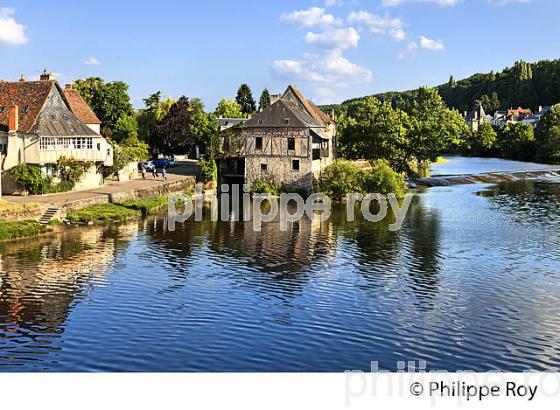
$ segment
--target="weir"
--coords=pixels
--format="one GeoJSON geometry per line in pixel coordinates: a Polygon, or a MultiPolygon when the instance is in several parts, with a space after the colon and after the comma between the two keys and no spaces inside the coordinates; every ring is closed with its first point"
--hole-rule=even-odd
{"type": "Polygon", "coordinates": [[[425,188],[441,186],[446,186],[466,184],[487,183],[492,183],[511,182],[520,180],[541,179],[558,179],[560,182],[560,168],[556,169],[538,170],[532,170],[509,172],[494,172],[478,174],[438,176],[412,179],[407,180],[407,184],[412,188],[425,188]]]}

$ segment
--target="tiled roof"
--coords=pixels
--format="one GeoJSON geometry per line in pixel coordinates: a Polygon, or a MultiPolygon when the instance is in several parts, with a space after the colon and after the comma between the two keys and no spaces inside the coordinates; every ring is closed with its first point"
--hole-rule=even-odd
{"type": "Polygon", "coordinates": [[[17,105],[19,108],[19,132],[30,132],[37,119],[42,108],[55,83],[54,81],[21,81],[19,82],[0,82],[0,105],[3,109],[0,108],[0,129],[7,130],[8,126],[8,110],[10,106],[17,105]]]}
{"type": "Polygon", "coordinates": [[[64,96],[71,110],[77,117],[81,121],[86,124],[101,124],[101,122],[89,106],[77,91],[67,87],[64,90],[64,96]]]}
{"type": "Polygon", "coordinates": [[[247,128],[272,127],[307,128],[324,128],[324,124],[311,117],[307,112],[294,102],[290,100],[280,99],[275,102],[270,106],[259,112],[252,118],[241,126],[247,128]]]}
{"type": "Polygon", "coordinates": [[[317,122],[322,123],[326,126],[327,125],[334,123],[334,122],[327,114],[322,111],[312,102],[304,97],[299,89],[293,85],[289,85],[285,92],[282,94],[281,98],[285,98],[291,92],[297,99],[305,109],[309,115],[313,117],[317,122]]]}

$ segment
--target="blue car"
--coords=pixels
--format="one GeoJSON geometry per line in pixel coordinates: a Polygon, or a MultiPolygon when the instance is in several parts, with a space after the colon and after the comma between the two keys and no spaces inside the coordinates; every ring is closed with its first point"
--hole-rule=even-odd
{"type": "Polygon", "coordinates": [[[172,161],[171,161],[167,158],[160,158],[158,159],[153,161],[154,166],[159,169],[164,167],[169,168],[173,166],[172,161]]]}

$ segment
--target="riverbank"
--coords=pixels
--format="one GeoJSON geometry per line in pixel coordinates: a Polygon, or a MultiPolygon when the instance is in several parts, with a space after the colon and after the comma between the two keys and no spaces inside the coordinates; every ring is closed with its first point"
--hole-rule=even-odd
{"type": "Polygon", "coordinates": [[[44,234],[49,232],[49,228],[48,225],[43,225],[35,221],[29,220],[25,220],[23,221],[4,221],[0,222],[0,242],[5,242],[11,240],[44,234]]]}

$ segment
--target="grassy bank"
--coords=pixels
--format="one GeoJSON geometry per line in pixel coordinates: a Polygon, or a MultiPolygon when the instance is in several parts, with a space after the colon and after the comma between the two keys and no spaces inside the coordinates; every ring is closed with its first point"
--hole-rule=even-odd
{"type": "Polygon", "coordinates": [[[33,236],[46,233],[50,230],[47,226],[37,223],[39,222],[26,220],[24,221],[14,221],[0,222],[0,242],[13,239],[33,236]]]}
{"type": "Polygon", "coordinates": [[[108,222],[120,222],[131,218],[135,218],[144,216],[162,214],[167,208],[167,196],[159,196],[143,199],[126,201],[121,203],[115,203],[95,205],[69,213],[67,218],[71,223],[108,222]]]}

